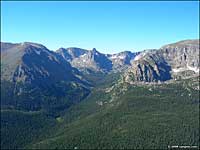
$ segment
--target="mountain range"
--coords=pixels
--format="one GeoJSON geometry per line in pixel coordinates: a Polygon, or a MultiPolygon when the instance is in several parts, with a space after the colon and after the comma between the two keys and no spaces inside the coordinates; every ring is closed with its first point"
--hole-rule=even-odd
{"type": "Polygon", "coordinates": [[[61,48],[56,51],[51,51],[41,44],[27,42],[16,44],[1,42],[1,82],[5,88],[4,83],[9,85],[12,92],[8,92],[13,96],[9,96],[12,100],[8,100],[6,94],[2,101],[2,105],[14,105],[20,108],[34,110],[42,109],[44,107],[49,107],[52,102],[50,101],[46,104],[43,97],[53,97],[60,100],[57,110],[64,106],[63,105],[62,99],[68,97],[70,104],[63,104],[67,107],[76,101],[78,102],[88,95],[93,83],[84,76],[88,75],[93,76],[98,73],[103,74],[109,74],[113,72],[120,72],[124,81],[129,83],[142,82],[162,82],[173,79],[195,76],[199,74],[199,40],[186,40],[164,46],[157,50],[157,49],[146,50],[139,52],[134,52],[126,51],[115,54],[105,54],[98,52],[94,47],[92,50],[88,50],[77,48],[61,48]],[[75,101],[73,96],[77,95],[77,90],[82,92],[75,101]],[[27,103],[27,97],[31,97],[32,101],[27,103]],[[19,101],[15,101],[15,99],[22,99],[19,101]],[[70,91],[70,94],[65,91],[70,91]],[[12,98],[17,96],[19,98],[12,98]]]}
{"type": "MultiPolygon", "coordinates": [[[[95,49],[89,50],[74,47],[66,48],[62,48],[52,51],[40,44],[28,42],[20,43],[11,43],[1,42],[1,111],[2,117],[1,121],[2,125],[1,130],[3,137],[1,144],[1,149],[26,148],[76,148],[105,148],[109,145],[111,149],[120,148],[153,148],[149,146],[154,143],[156,148],[164,148],[156,145],[165,145],[170,142],[170,137],[165,137],[160,133],[165,129],[159,130],[159,134],[153,131],[152,135],[156,135],[161,138],[155,138],[157,141],[143,147],[138,144],[149,141],[146,134],[151,135],[148,126],[137,131],[136,130],[141,124],[141,119],[147,119],[146,124],[153,128],[154,121],[162,124],[161,127],[166,126],[175,137],[179,139],[180,144],[186,144],[179,138],[182,134],[174,131],[179,125],[171,123],[173,119],[177,119],[176,113],[185,118],[183,130],[187,130],[188,134],[194,138],[193,143],[187,143],[198,145],[197,139],[196,124],[190,124],[187,117],[197,113],[197,109],[199,93],[199,40],[185,40],[163,46],[158,49],[150,49],[136,52],[126,51],[115,54],[103,54],[95,49]],[[162,123],[162,118],[157,118],[157,120],[150,120],[147,117],[161,113],[165,117],[172,114],[169,120],[170,124],[162,123]],[[181,109],[187,107],[190,111],[180,115],[181,109]],[[138,136],[129,134],[136,133],[142,135],[141,139],[133,140],[138,136]],[[118,139],[122,143],[120,144],[105,137],[118,139]],[[167,143],[159,140],[167,138],[167,143]],[[112,125],[112,121],[116,123],[116,127],[112,125]],[[126,142],[133,141],[130,143],[123,143],[125,138],[126,142]],[[140,113],[144,118],[138,118],[140,113]],[[175,104],[179,108],[173,109],[175,104]],[[172,107],[167,111],[167,106],[172,107]],[[183,93],[187,93],[183,99],[183,93]],[[67,144],[65,139],[70,140],[67,144]],[[169,129],[173,127],[173,132],[169,129]],[[94,141],[90,137],[94,136],[94,141]],[[94,142],[87,141],[85,138],[94,142]],[[171,96],[169,97],[166,92],[171,96]]],[[[196,121],[197,115],[190,118],[196,121]]],[[[183,140],[188,141],[187,136],[183,140]]]]}

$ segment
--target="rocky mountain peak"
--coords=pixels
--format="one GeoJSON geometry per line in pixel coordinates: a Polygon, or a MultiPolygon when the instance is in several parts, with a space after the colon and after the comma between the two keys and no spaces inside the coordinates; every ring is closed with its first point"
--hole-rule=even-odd
{"type": "Polygon", "coordinates": [[[93,48],[92,50],[93,52],[97,52],[96,48],[93,48]]]}
{"type": "MultiPolygon", "coordinates": [[[[78,101],[88,93],[88,90],[84,87],[88,87],[89,83],[82,78],[82,74],[76,69],[71,66],[63,57],[61,57],[56,53],[47,49],[46,47],[33,43],[21,43],[19,44],[6,46],[4,51],[1,55],[1,78],[2,84],[7,84],[12,85],[12,95],[22,97],[22,100],[18,102],[21,103],[23,100],[26,104],[30,97],[32,105],[24,106],[23,105],[23,109],[31,110],[35,110],[39,109],[47,104],[42,96],[50,96],[57,97],[59,101],[64,97],[73,93],[73,89],[74,90],[81,90],[86,93],[78,96],[76,100],[78,101]],[[21,95],[25,95],[30,91],[34,91],[28,94],[29,98],[21,96],[21,95]],[[68,94],[70,90],[72,93],[68,94]]],[[[5,104],[7,103],[6,99],[2,99],[5,104]]],[[[67,97],[71,100],[73,98],[67,97]]],[[[12,96],[10,99],[12,100],[12,96]]]]}
{"type": "Polygon", "coordinates": [[[175,43],[166,45],[157,50],[156,49],[143,51],[138,55],[136,56],[132,62],[132,65],[125,74],[125,78],[127,82],[136,81],[152,82],[153,81],[165,81],[171,79],[176,79],[177,77],[182,78],[196,76],[194,75],[199,74],[199,40],[184,40],[186,41],[182,41],[175,43]]]}
{"type": "Polygon", "coordinates": [[[43,49],[47,49],[44,45],[36,43],[30,42],[24,42],[19,44],[22,46],[27,47],[33,47],[43,49]]]}
{"type": "Polygon", "coordinates": [[[200,40],[199,42],[198,38],[197,40],[185,40],[170,44],[165,45],[161,47],[161,49],[172,48],[179,48],[194,47],[199,47],[200,40]]]}

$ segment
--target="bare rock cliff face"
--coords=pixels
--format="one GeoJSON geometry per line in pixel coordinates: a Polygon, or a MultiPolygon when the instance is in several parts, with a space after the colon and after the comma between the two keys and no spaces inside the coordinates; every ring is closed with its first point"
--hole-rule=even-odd
{"type": "Polygon", "coordinates": [[[166,81],[172,79],[176,79],[177,77],[182,78],[190,77],[195,76],[199,74],[199,40],[185,40],[187,41],[182,41],[164,46],[157,50],[147,50],[142,52],[138,55],[135,58],[132,62],[132,66],[125,72],[124,77],[127,83],[128,82],[133,82],[137,81],[150,82],[166,81]]]}
{"type": "Polygon", "coordinates": [[[67,61],[74,67],[82,71],[90,69],[89,70],[96,72],[102,72],[104,73],[112,71],[116,72],[121,71],[128,68],[131,64],[131,61],[135,58],[133,57],[137,56],[140,52],[133,53],[129,51],[126,51],[115,54],[104,54],[99,52],[94,48],[91,50],[86,50],[78,48],[69,48],[63,49],[65,48],[61,48],[55,52],[59,55],[65,59],[67,61]]]}
{"type": "Polygon", "coordinates": [[[162,47],[161,50],[160,50],[163,55],[163,56],[168,63],[172,67],[172,71],[176,73],[177,72],[185,71],[190,70],[194,72],[194,73],[198,73],[199,71],[199,40],[185,40],[187,41],[183,41],[172,44],[167,45],[162,47]]]}

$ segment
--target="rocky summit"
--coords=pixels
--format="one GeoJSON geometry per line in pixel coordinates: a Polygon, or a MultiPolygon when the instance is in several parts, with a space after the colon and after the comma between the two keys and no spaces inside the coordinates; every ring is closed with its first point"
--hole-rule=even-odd
{"type": "Polygon", "coordinates": [[[129,68],[125,74],[125,80],[128,82],[140,81],[149,82],[166,81],[172,79],[180,78],[184,78],[194,76],[199,74],[199,40],[185,40],[187,41],[182,41],[164,46],[159,49],[147,50],[142,52],[138,55],[136,56],[132,62],[132,66],[129,68]]]}
{"type": "MultiPolygon", "coordinates": [[[[71,96],[75,94],[78,90],[82,91],[81,95],[77,96],[76,101],[80,101],[80,99],[88,94],[90,85],[87,81],[83,79],[81,73],[77,69],[72,67],[67,61],[58,55],[54,52],[49,50],[44,46],[36,43],[25,42],[25,43],[16,44],[6,43],[1,43],[1,86],[2,88],[1,103],[3,107],[14,107],[27,110],[36,110],[43,109],[48,105],[52,105],[53,102],[45,102],[44,99],[49,99],[53,98],[57,98],[58,107],[62,107],[60,105],[63,98],[69,99],[70,102],[72,100],[71,96]],[[71,95],[69,95],[68,90],[71,90],[71,95]]],[[[64,104],[67,108],[69,104],[64,104]]]]}

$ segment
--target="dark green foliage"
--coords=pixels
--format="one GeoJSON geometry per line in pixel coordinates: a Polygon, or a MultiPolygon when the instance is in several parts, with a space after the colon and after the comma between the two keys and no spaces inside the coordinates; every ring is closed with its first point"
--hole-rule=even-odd
{"type": "Polygon", "coordinates": [[[1,79],[1,108],[6,107],[4,106],[8,106],[13,107],[11,106],[15,103],[13,99],[13,91],[14,85],[11,83],[7,81],[2,81],[1,79]]]}
{"type": "Polygon", "coordinates": [[[167,149],[169,144],[170,146],[177,145],[188,145],[199,146],[199,104],[197,100],[199,99],[199,92],[192,89],[188,90],[182,84],[164,84],[153,86],[128,86],[128,90],[125,94],[120,96],[114,101],[114,105],[108,104],[101,106],[97,106],[94,101],[106,99],[106,94],[103,95],[101,91],[95,96],[88,97],[87,102],[85,101],[72,108],[69,116],[74,117],[71,122],[69,120],[59,129],[55,135],[47,139],[32,145],[30,147],[39,148],[60,148],[58,149],[67,148],[82,148],[86,149],[90,148],[95,149],[152,149],[167,149]]]}
{"type": "MultiPolygon", "coordinates": [[[[89,96],[79,103],[71,107],[58,116],[56,124],[54,124],[45,130],[36,130],[41,132],[35,132],[35,129],[39,129],[36,124],[45,124],[46,120],[39,115],[33,119],[42,121],[40,122],[34,121],[32,126],[22,119],[16,126],[12,126],[12,117],[8,124],[3,124],[1,130],[5,131],[7,128],[8,138],[4,138],[5,147],[9,148],[13,145],[16,147],[52,149],[72,149],[76,148],[89,149],[168,149],[168,146],[179,145],[184,145],[199,146],[199,91],[192,88],[197,84],[189,80],[184,80],[171,83],[151,85],[131,85],[123,83],[121,84],[114,84],[113,79],[114,76],[111,75],[106,78],[94,88],[89,96]],[[16,143],[12,145],[12,136],[11,132],[19,126],[26,135],[29,131],[31,133],[29,140],[22,140],[22,138],[16,137],[16,143]],[[114,88],[109,92],[105,92],[107,88],[109,88],[114,85],[114,88]],[[40,138],[36,139],[34,138],[38,135],[40,138]],[[97,104],[101,101],[102,105],[97,104]],[[109,101],[113,98],[112,102],[109,101]]],[[[15,130],[16,134],[22,131],[15,130]]],[[[50,121],[54,122],[53,117],[50,121]]],[[[56,101],[52,99],[48,101],[56,101]]]]}
{"type": "Polygon", "coordinates": [[[49,129],[51,128],[51,135],[52,133],[52,129],[56,124],[55,119],[52,118],[45,115],[44,113],[40,112],[25,112],[13,110],[2,110],[1,113],[1,149],[13,149],[20,148],[24,147],[27,143],[30,143],[39,139],[41,139],[45,137],[46,136],[44,135],[49,133],[49,129]]]}
{"type": "Polygon", "coordinates": [[[89,81],[93,84],[93,86],[97,87],[102,86],[110,86],[108,85],[112,84],[118,80],[120,76],[120,73],[110,73],[94,72],[90,71],[89,73],[85,73],[84,76],[85,79],[89,81]]]}
{"type": "Polygon", "coordinates": [[[70,107],[70,106],[79,102],[83,99],[88,95],[90,91],[87,89],[83,87],[78,84],[71,82],[59,82],[45,88],[34,87],[31,85],[27,84],[23,84],[19,82],[18,83],[14,83],[2,80],[1,83],[1,107],[4,108],[14,108],[18,110],[33,111],[44,110],[51,114],[59,113],[59,112],[64,110],[70,107]]]}

